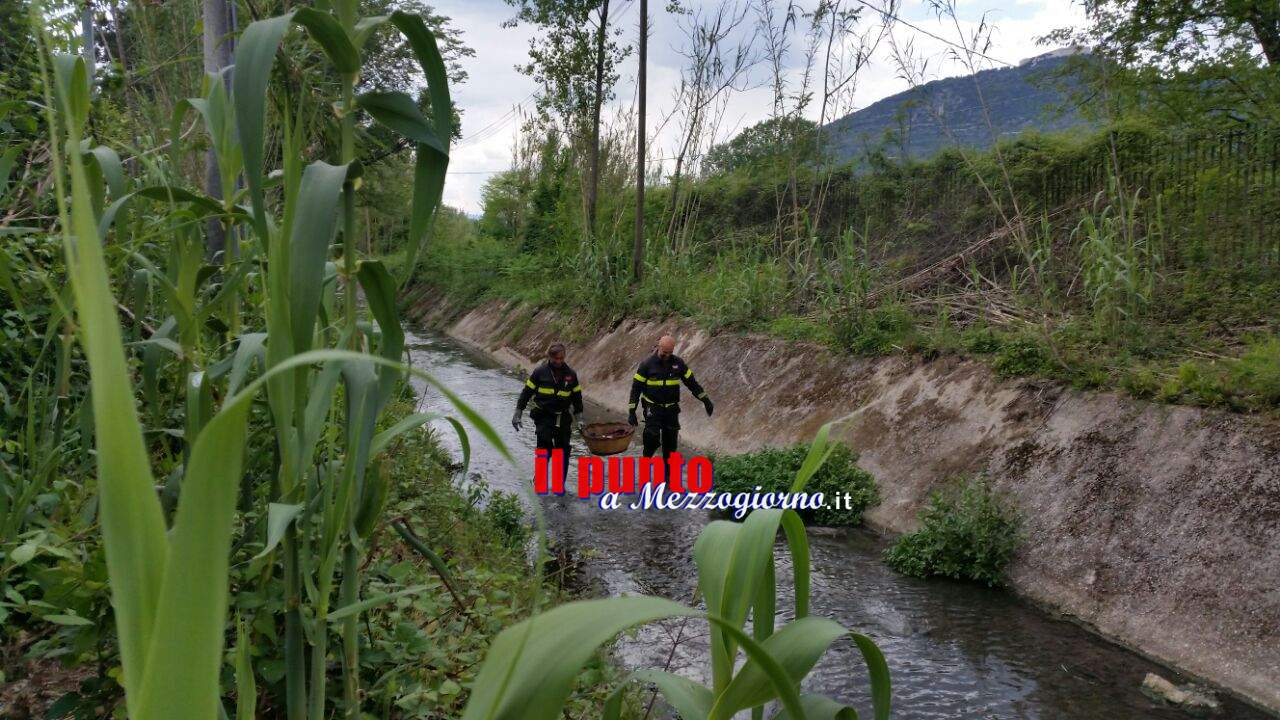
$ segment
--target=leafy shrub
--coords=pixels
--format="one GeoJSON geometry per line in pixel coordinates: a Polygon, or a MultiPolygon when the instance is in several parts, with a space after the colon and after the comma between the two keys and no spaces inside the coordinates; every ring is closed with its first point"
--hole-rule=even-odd
{"type": "Polygon", "coordinates": [[[975,354],[989,354],[997,352],[1001,346],[1000,338],[990,327],[982,326],[969,329],[964,332],[962,338],[963,345],[966,350],[975,354]]]}
{"type": "Polygon", "coordinates": [[[941,576],[961,580],[971,580],[993,586],[1002,584],[1005,571],[1016,547],[1018,532],[1018,522],[985,477],[980,476],[963,483],[932,493],[928,505],[920,512],[921,526],[918,531],[901,536],[885,553],[885,561],[898,572],[915,577],[941,576]]]}
{"type": "Polygon", "coordinates": [[[530,528],[525,519],[523,507],[518,496],[513,493],[497,490],[489,496],[485,511],[490,523],[510,548],[522,548],[530,536],[530,528]]]}
{"type": "MultiPolygon", "coordinates": [[[[838,510],[831,507],[814,510],[800,510],[800,514],[810,523],[825,526],[857,526],[865,508],[877,502],[879,497],[874,478],[868,472],[857,466],[857,455],[846,446],[837,444],[828,459],[806,486],[805,491],[811,493],[822,493],[829,505],[836,494],[849,494],[851,501],[838,510]]],[[[790,489],[791,483],[802,464],[808,450],[808,446],[799,445],[789,448],[764,450],[756,452],[717,458],[715,466],[715,491],[720,492],[754,492],[758,486],[761,492],[784,492],[790,489]]]]}
{"type": "Polygon", "coordinates": [[[1014,377],[1048,373],[1052,368],[1047,354],[1042,346],[1033,339],[1025,337],[1015,337],[1004,342],[997,351],[992,367],[1000,377],[1014,377]]]}
{"type": "Polygon", "coordinates": [[[909,349],[916,344],[917,334],[914,318],[908,309],[898,304],[887,304],[864,310],[857,309],[833,318],[833,331],[836,343],[839,348],[858,354],[869,355],[881,355],[909,349]]]}

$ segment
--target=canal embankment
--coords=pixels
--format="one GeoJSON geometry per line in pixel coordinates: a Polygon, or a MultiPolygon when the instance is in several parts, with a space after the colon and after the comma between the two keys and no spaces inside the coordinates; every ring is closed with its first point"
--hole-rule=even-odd
{"type": "Polygon", "coordinates": [[[678,337],[678,349],[717,401],[715,418],[704,418],[691,407],[682,435],[699,447],[731,453],[807,441],[822,424],[845,417],[836,434],[860,454],[860,464],[876,477],[883,502],[867,511],[867,521],[885,532],[910,532],[929,493],[957,476],[987,473],[993,486],[1007,497],[1022,520],[1022,541],[1009,571],[1009,585],[1018,594],[1160,662],[1230,690],[1260,706],[1280,711],[1280,428],[1269,418],[1139,401],[1109,393],[1079,391],[1052,382],[1000,379],[980,362],[952,356],[930,360],[914,357],[861,358],[837,355],[824,348],[759,335],[709,332],[687,321],[625,318],[585,330],[570,315],[494,302],[463,311],[423,287],[405,296],[411,316],[511,367],[529,367],[552,340],[565,340],[588,399],[619,412],[626,406],[631,374],[662,333],[678,337]]]}

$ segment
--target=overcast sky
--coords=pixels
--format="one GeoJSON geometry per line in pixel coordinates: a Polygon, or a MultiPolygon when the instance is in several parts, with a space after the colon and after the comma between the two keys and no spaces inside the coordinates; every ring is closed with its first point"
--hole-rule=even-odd
{"type": "MultiPolygon", "coordinates": [[[[464,39],[477,53],[463,62],[470,78],[452,92],[463,113],[463,138],[453,148],[444,202],[472,214],[480,212],[480,191],[489,176],[510,166],[512,145],[520,125],[516,106],[529,107],[536,89],[534,81],[515,70],[516,65],[527,61],[528,40],[536,29],[524,26],[504,28],[500,25],[514,14],[504,0],[437,0],[435,8],[464,33],[464,39]]],[[[989,56],[1012,64],[1053,49],[1036,45],[1036,38],[1055,28],[1084,24],[1083,7],[1073,0],[957,0],[964,32],[969,33],[984,16],[994,28],[989,56]]],[[[682,60],[679,51],[683,37],[675,18],[664,12],[665,0],[649,0],[650,31],[648,86],[650,134],[672,107],[682,60]]],[[[855,109],[907,89],[883,43],[870,66],[859,75],[854,101],[855,109]]],[[[895,23],[895,36],[901,41],[912,39],[916,54],[929,57],[929,79],[964,74],[963,68],[947,55],[948,45],[902,23],[895,23]]],[[[725,135],[769,117],[772,90],[760,87],[733,95],[721,130],[725,135]]],[[[958,41],[957,30],[948,19],[941,22],[923,0],[902,0],[899,19],[949,40],[958,41]]],[[[638,32],[638,0],[613,0],[611,23],[617,22],[631,40],[638,32]]],[[[627,107],[634,105],[636,60],[634,54],[622,65],[615,104],[627,107]]],[[[653,156],[668,155],[677,135],[673,122],[656,136],[653,156]]],[[[802,66],[802,37],[795,37],[791,71],[797,76],[802,66]]],[[[714,6],[720,0],[682,0],[685,7],[714,6]]],[[[877,13],[866,9],[862,22],[864,28],[881,21],[877,13]]],[[[814,7],[818,0],[795,0],[800,7],[814,7]]],[[[866,0],[872,6],[883,7],[883,0],[866,0]]],[[[857,6],[860,0],[845,0],[848,6],[857,6]]],[[[808,114],[816,119],[817,107],[808,114]]],[[[762,66],[757,78],[764,79],[762,66]]]]}

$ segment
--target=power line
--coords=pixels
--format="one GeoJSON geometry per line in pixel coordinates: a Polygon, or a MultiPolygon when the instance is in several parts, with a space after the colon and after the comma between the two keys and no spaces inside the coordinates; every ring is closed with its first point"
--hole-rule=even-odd
{"type": "Polygon", "coordinates": [[[870,3],[865,0],[854,0],[860,4],[896,22],[906,26],[916,31],[966,53],[970,53],[1007,67],[1016,67],[1013,64],[959,44],[931,32],[900,18],[900,17],[870,3]]]}
{"type": "MultiPolygon", "coordinates": [[[[508,168],[485,170],[453,171],[447,171],[447,174],[466,175],[493,174],[506,172],[514,169],[509,167],[508,168]]],[[[651,163],[667,161],[673,161],[679,159],[674,157],[663,157],[659,158],[646,158],[646,164],[651,163]]]]}
{"type": "Polygon", "coordinates": [[[494,136],[513,120],[522,108],[524,103],[530,100],[537,94],[536,90],[530,93],[518,103],[505,113],[485,127],[460,140],[454,149],[458,149],[470,146],[494,136]]]}

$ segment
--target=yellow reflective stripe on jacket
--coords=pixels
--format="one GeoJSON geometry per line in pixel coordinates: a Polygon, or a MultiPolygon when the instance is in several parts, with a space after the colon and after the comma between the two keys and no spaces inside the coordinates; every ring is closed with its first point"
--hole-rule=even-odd
{"type": "Polygon", "coordinates": [[[633,380],[641,382],[646,382],[646,377],[638,373],[634,373],[633,380]]]}
{"type": "Polygon", "coordinates": [[[565,390],[556,391],[556,395],[562,397],[568,397],[571,395],[571,391],[565,390]]]}
{"type": "Polygon", "coordinates": [[[537,389],[538,393],[543,394],[553,394],[556,392],[554,388],[550,387],[538,387],[537,389]]]}
{"type": "Polygon", "coordinates": [[[652,386],[664,386],[679,385],[681,381],[678,379],[669,379],[665,380],[661,379],[651,379],[646,381],[646,384],[652,386]]]}
{"type": "Polygon", "coordinates": [[[537,386],[535,385],[531,379],[527,379],[526,382],[527,387],[531,389],[536,389],[537,386]]]}
{"type": "Polygon", "coordinates": [[[649,398],[645,395],[641,393],[641,399],[645,402],[651,405],[661,407],[673,407],[679,404],[675,402],[671,403],[658,403],[649,398]]]}
{"type": "Polygon", "coordinates": [[[582,388],[580,384],[575,386],[572,390],[572,392],[581,392],[582,388]]]}
{"type": "Polygon", "coordinates": [[[684,373],[684,378],[691,378],[692,376],[692,372],[691,368],[687,368],[685,375],[684,373]]]}

